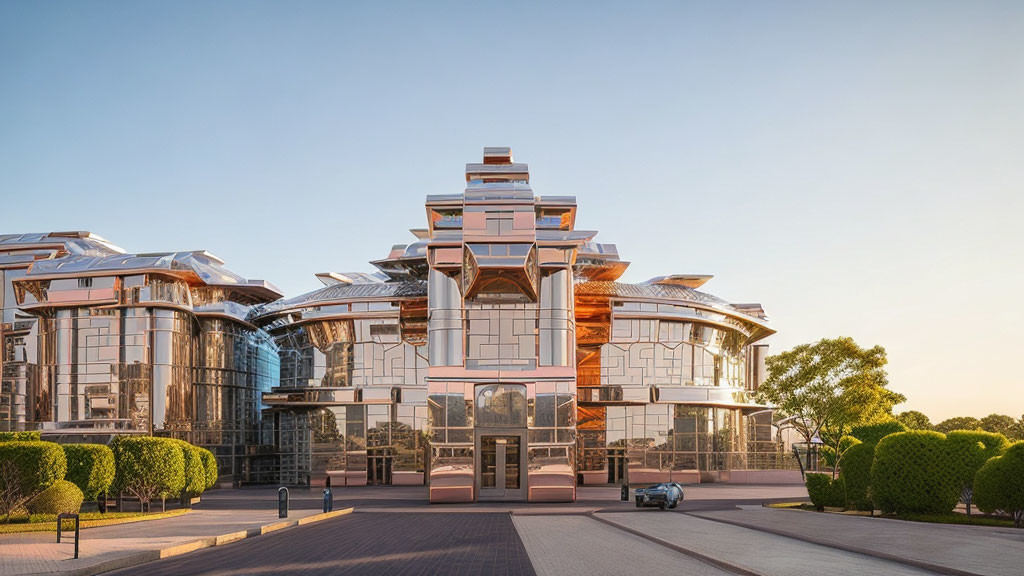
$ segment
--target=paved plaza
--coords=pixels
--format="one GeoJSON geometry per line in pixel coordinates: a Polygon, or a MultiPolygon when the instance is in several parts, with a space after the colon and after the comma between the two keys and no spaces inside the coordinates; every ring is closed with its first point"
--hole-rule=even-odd
{"type": "MultiPolygon", "coordinates": [[[[423,502],[423,487],[336,489],[335,507],[355,509],[348,514],[106,573],[161,575],[192,574],[228,576],[284,574],[513,575],[685,575],[832,576],[874,574],[905,576],[930,574],[1016,576],[1024,562],[1024,531],[1002,528],[939,525],[761,507],[762,502],[807,497],[801,486],[687,486],[687,500],[678,510],[637,509],[632,503],[619,501],[617,488],[584,488],[575,503],[541,505],[517,503],[431,505],[423,502]]],[[[144,545],[151,546],[186,537],[190,529],[196,535],[228,532],[276,520],[275,490],[268,488],[211,491],[192,513],[179,518],[85,530],[82,534],[83,560],[144,545]]],[[[70,546],[52,544],[53,534],[0,535],[0,569],[4,575],[47,572],[90,575],[87,562],[69,560],[70,546]]],[[[320,510],[319,490],[293,490],[291,518],[313,518],[320,510]]]]}

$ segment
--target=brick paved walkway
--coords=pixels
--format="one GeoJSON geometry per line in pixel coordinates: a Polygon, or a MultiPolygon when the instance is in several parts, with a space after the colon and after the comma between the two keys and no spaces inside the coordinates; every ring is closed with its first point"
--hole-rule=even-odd
{"type": "MultiPolygon", "coordinates": [[[[236,543],[224,548],[204,550],[187,555],[146,564],[144,572],[148,576],[193,574],[227,576],[289,574],[318,575],[338,574],[467,575],[529,576],[535,574],[529,558],[509,515],[475,513],[387,514],[357,513],[344,517],[236,543]]],[[[124,576],[139,574],[138,568],[110,573],[124,576]]]]}

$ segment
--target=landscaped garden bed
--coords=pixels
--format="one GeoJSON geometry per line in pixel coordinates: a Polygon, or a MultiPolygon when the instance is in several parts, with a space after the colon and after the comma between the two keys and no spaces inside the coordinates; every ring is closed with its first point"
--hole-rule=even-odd
{"type": "MultiPolygon", "coordinates": [[[[85,512],[80,514],[81,529],[119,524],[161,519],[173,517],[188,513],[189,509],[178,509],[165,512],[148,513],[138,512],[85,512]]],[[[56,514],[33,514],[11,517],[6,523],[0,524],[0,534],[26,532],[56,532],[56,514]]],[[[69,520],[64,520],[64,530],[73,529],[73,522],[69,520]]]]}
{"type": "Polygon", "coordinates": [[[837,456],[838,474],[807,473],[806,484],[811,504],[799,504],[795,507],[830,513],[850,513],[923,522],[1024,528],[1024,441],[1010,444],[1004,435],[980,431],[956,430],[947,435],[932,431],[896,431],[883,435],[887,427],[903,427],[894,422],[868,426],[860,438],[855,428],[845,450],[837,456]],[[964,513],[959,513],[958,503],[962,503],[964,513]]]}
{"type": "MultiPolygon", "coordinates": [[[[56,519],[59,514],[79,514],[82,528],[170,517],[185,513],[201,493],[215,485],[218,474],[216,460],[211,452],[177,439],[140,436],[119,436],[110,446],[94,444],[58,444],[41,440],[38,432],[0,433],[0,533],[36,531],[56,531],[56,519]],[[178,503],[180,510],[165,510],[168,499],[178,503]],[[154,514],[150,505],[157,500],[160,511],[154,514]],[[126,510],[126,504],[136,503],[137,510],[126,510]],[[117,494],[117,498],[108,501],[108,494],[117,494]],[[117,511],[109,509],[111,502],[116,503],[117,511]]],[[[65,521],[65,528],[74,524],[65,521]]]]}
{"type": "Polygon", "coordinates": [[[767,507],[833,514],[893,519],[917,522],[1001,527],[1013,528],[1013,522],[1012,518],[1005,516],[974,514],[969,516],[963,513],[953,512],[946,514],[885,514],[878,510],[872,511],[850,510],[839,507],[826,507],[821,511],[813,504],[809,502],[766,503],[767,507]]]}

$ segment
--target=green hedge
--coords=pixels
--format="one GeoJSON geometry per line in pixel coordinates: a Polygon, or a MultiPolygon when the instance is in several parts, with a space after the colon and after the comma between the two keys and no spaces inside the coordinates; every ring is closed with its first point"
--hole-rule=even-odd
{"type": "Polygon", "coordinates": [[[38,431],[24,431],[22,432],[0,432],[0,442],[23,441],[41,441],[41,433],[38,431]]]}
{"type": "Polygon", "coordinates": [[[817,473],[806,473],[805,478],[806,486],[811,500],[814,506],[821,510],[824,507],[845,507],[846,503],[844,481],[841,477],[833,480],[830,475],[817,473]]]}
{"type": "Polygon", "coordinates": [[[51,442],[33,441],[12,441],[0,444],[0,462],[9,463],[14,466],[20,487],[23,491],[35,493],[44,489],[55,482],[64,478],[67,470],[66,458],[60,445],[51,442]]]}
{"type": "Polygon", "coordinates": [[[0,501],[0,515],[8,515],[21,507],[27,501],[57,481],[63,479],[67,470],[66,458],[60,445],[51,442],[33,441],[10,441],[0,443],[0,494],[4,494],[0,501]]]}
{"type": "Polygon", "coordinates": [[[955,480],[960,491],[960,500],[965,503],[968,515],[970,514],[974,490],[974,477],[982,466],[991,458],[1000,455],[1009,445],[1008,439],[1001,434],[982,431],[958,430],[949,432],[946,437],[947,449],[948,454],[947,461],[951,474],[955,480]]]}
{"type": "Polygon", "coordinates": [[[850,435],[867,444],[877,445],[881,439],[890,434],[908,431],[907,426],[896,420],[891,420],[883,422],[858,426],[854,427],[851,431],[850,435]]]}
{"type": "Polygon", "coordinates": [[[861,443],[860,440],[852,436],[844,436],[840,438],[839,447],[839,459],[836,455],[835,449],[831,446],[826,445],[821,447],[819,453],[822,460],[827,468],[835,468],[847,450],[853,446],[861,443]]]}
{"type": "Polygon", "coordinates": [[[873,504],[869,495],[869,487],[871,475],[871,468],[874,460],[875,444],[863,442],[850,447],[844,454],[840,462],[841,469],[840,476],[844,481],[846,492],[846,506],[860,510],[873,510],[873,504]]]}
{"type": "Polygon", "coordinates": [[[1024,442],[1015,442],[1002,455],[988,460],[977,473],[974,480],[974,501],[979,509],[987,513],[999,511],[1012,515],[1015,527],[1024,528],[1024,442]]]}
{"type": "Polygon", "coordinates": [[[205,489],[210,489],[216,485],[219,475],[218,467],[216,459],[214,455],[210,450],[204,448],[200,448],[205,475],[205,489]]]}
{"type": "Polygon", "coordinates": [[[958,501],[960,489],[950,469],[945,435],[937,432],[917,430],[891,434],[881,439],[876,448],[871,472],[870,489],[875,506],[888,513],[947,513],[952,511],[958,501]]]}
{"type": "Polygon", "coordinates": [[[63,446],[67,461],[68,468],[66,479],[77,485],[87,500],[94,500],[101,494],[106,493],[113,482],[116,471],[113,451],[108,446],[99,444],[67,444],[63,446]]]}
{"type": "Polygon", "coordinates": [[[83,492],[73,483],[66,480],[58,480],[39,494],[29,502],[28,509],[33,514],[46,514],[79,513],[83,500],[83,492]]]}
{"type": "Polygon", "coordinates": [[[186,485],[184,452],[174,439],[144,436],[118,436],[111,445],[114,454],[116,469],[114,484],[115,491],[130,493],[147,503],[153,498],[161,496],[177,496],[186,485]]]}
{"type": "Polygon", "coordinates": [[[183,470],[184,476],[184,484],[181,490],[183,497],[188,497],[200,494],[205,490],[206,484],[206,472],[203,460],[202,449],[180,439],[172,439],[168,438],[167,440],[175,444],[182,451],[184,466],[183,470]]]}

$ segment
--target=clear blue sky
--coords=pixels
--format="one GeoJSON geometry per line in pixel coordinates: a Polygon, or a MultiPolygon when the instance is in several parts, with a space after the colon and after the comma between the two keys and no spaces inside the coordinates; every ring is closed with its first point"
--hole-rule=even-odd
{"type": "Polygon", "coordinates": [[[625,280],[639,281],[666,273],[714,273],[706,290],[734,301],[761,301],[776,327],[775,350],[839,334],[888,348],[892,386],[933,418],[1024,412],[1020,290],[1024,282],[1024,2],[757,2],[521,4],[170,2],[6,2],[0,3],[0,224],[3,233],[90,229],[130,251],[208,249],[242,275],[271,280],[291,296],[318,286],[316,271],[363,270],[424,223],[423,196],[462,191],[464,162],[477,161],[484,145],[507,145],[530,166],[535,193],[578,196],[580,228],[596,229],[633,264],[625,280]]]}

